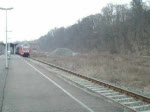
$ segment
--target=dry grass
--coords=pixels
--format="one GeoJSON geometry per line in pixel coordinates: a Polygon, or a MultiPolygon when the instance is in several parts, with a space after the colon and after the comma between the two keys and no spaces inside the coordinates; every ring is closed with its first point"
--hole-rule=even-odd
{"type": "Polygon", "coordinates": [[[41,55],[33,54],[32,56],[45,61],[55,64],[59,66],[64,67],[73,71],[89,76],[99,79],[105,80],[110,82],[114,83],[127,87],[135,89],[142,92],[150,94],[150,57],[146,57],[126,56],[117,55],[103,54],[97,54],[93,55],[89,54],[84,54],[75,56],[63,57],[56,57],[41,55]]]}

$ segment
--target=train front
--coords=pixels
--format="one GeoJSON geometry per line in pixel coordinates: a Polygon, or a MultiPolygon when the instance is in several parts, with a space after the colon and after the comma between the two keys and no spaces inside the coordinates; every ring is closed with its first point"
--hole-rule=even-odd
{"type": "Polygon", "coordinates": [[[28,45],[23,45],[22,48],[22,56],[27,57],[30,55],[30,46],[28,45]]]}

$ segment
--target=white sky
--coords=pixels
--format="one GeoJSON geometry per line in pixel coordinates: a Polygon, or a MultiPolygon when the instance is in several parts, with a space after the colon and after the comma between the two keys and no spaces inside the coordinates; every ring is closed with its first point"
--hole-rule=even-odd
{"type": "MultiPolygon", "coordinates": [[[[9,41],[26,40],[32,40],[36,39],[45,34],[52,29],[56,27],[60,27],[64,26],[65,27],[71,25],[75,23],[80,19],[89,15],[98,13],[100,12],[102,7],[106,6],[107,3],[112,3],[110,2],[117,3],[128,3],[132,0],[0,0],[0,7],[5,7],[5,8],[9,7],[13,7],[14,9],[10,11],[8,11],[8,31],[12,31],[13,32],[8,32],[8,35],[9,41]]],[[[5,43],[5,11],[0,10],[0,41],[4,41],[5,43]]]]}

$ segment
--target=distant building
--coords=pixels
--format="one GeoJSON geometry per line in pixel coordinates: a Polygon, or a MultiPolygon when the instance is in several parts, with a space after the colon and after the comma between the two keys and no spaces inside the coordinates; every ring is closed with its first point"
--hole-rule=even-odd
{"type": "Polygon", "coordinates": [[[0,54],[3,54],[5,50],[5,44],[2,42],[0,42],[0,54]]]}
{"type": "Polygon", "coordinates": [[[30,43],[30,45],[33,53],[34,52],[39,51],[40,50],[40,46],[39,43],[30,43]]]}

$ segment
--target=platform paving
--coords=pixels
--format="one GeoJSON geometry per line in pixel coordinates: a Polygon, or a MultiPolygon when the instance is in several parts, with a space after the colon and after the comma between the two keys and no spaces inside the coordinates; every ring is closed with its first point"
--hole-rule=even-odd
{"type": "Polygon", "coordinates": [[[5,86],[5,82],[7,75],[7,69],[5,69],[5,56],[4,55],[0,55],[0,112],[2,109],[3,104],[2,106],[3,103],[3,99],[5,86]]]}
{"type": "MultiPolygon", "coordinates": [[[[39,64],[27,59],[16,55],[12,55],[10,61],[7,79],[4,92],[4,96],[2,95],[4,98],[1,112],[127,112],[127,111],[120,107],[104,99],[97,96],[92,95],[70,84],[59,77],[55,76],[58,74],[55,74],[45,69],[44,68],[44,67],[39,64]],[[40,73],[44,74],[47,78],[43,77],[40,73]],[[32,68],[29,64],[33,66],[35,68],[32,68]],[[83,103],[86,107],[82,106],[83,103]],[[33,69],[36,68],[37,70],[33,69]],[[49,78],[50,80],[46,79],[49,78]],[[65,91],[61,90],[64,89],[65,91]]],[[[2,73],[0,72],[1,78],[5,79],[6,76],[2,73]]],[[[0,70],[4,69],[2,62],[0,65],[0,70]]],[[[4,83],[4,80],[3,80],[0,83],[4,83]]],[[[1,89],[0,91],[2,93],[3,93],[1,89]]]]}

